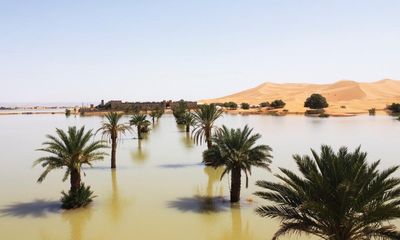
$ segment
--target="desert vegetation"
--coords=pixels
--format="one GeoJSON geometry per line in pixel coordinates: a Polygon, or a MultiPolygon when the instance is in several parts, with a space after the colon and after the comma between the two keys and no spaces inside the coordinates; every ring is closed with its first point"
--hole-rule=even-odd
{"type": "Polygon", "coordinates": [[[257,141],[261,138],[261,134],[252,134],[252,130],[247,125],[242,129],[230,129],[226,126],[222,126],[221,130],[214,135],[212,139],[212,146],[203,153],[203,162],[207,165],[217,168],[223,166],[224,170],[221,175],[221,179],[227,174],[231,173],[230,201],[234,204],[240,200],[241,181],[241,173],[244,172],[246,179],[246,189],[248,186],[248,178],[251,173],[251,167],[260,167],[269,170],[269,166],[271,163],[272,156],[270,154],[271,148],[266,145],[255,145],[257,141]]]}
{"type": "Polygon", "coordinates": [[[315,93],[313,94],[307,98],[304,104],[304,108],[305,107],[312,109],[323,109],[329,106],[327,101],[325,97],[324,98],[321,94],[315,93]]]}
{"type": "Polygon", "coordinates": [[[150,125],[150,121],[147,120],[147,115],[145,114],[138,113],[131,116],[130,123],[131,125],[136,126],[137,136],[137,137],[139,140],[143,138],[142,135],[142,133],[144,133],[148,131],[148,126],[150,125]]]}
{"type": "Polygon", "coordinates": [[[178,104],[172,108],[172,111],[175,118],[177,124],[185,124],[184,117],[184,115],[188,109],[188,107],[184,100],[180,100],[178,104]]]}
{"type": "Polygon", "coordinates": [[[392,103],[392,104],[387,106],[387,108],[390,112],[391,111],[392,114],[400,114],[400,103],[392,103]]]}
{"type": "Polygon", "coordinates": [[[277,100],[275,100],[270,103],[270,107],[274,108],[275,109],[284,108],[286,104],[283,100],[279,99],[277,100]]]}
{"type": "Polygon", "coordinates": [[[119,136],[125,134],[130,131],[132,130],[130,126],[122,123],[120,122],[123,115],[122,113],[110,112],[105,115],[106,121],[102,123],[102,125],[98,130],[97,132],[101,132],[101,133],[103,137],[107,137],[111,142],[111,168],[116,168],[116,156],[117,140],[119,136]]]}
{"type": "Polygon", "coordinates": [[[250,108],[250,104],[248,103],[243,102],[245,103],[241,103],[241,108],[245,110],[251,109],[250,108]]]}
{"type": "Polygon", "coordinates": [[[304,233],[314,235],[323,239],[399,239],[400,234],[393,225],[387,223],[400,217],[400,179],[392,176],[399,167],[393,167],[380,171],[378,161],[369,164],[367,160],[367,153],[363,152],[358,148],[353,152],[349,152],[346,147],[342,147],[335,153],[330,146],[322,146],[320,154],[313,150],[311,156],[293,155],[294,160],[298,167],[301,175],[284,168],[279,168],[282,173],[276,176],[281,182],[257,181],[257,185],[265,190],[254,193],[259,197],[268,200],[271,204],[259,207],[256,212],[263,217],[275,218],[281,220],[281,226],[275,234],[274,239],[290,233],[304,233]]]}
{"type": "Polygon", "coordinates": [[[226,102],[223,104],[223,108],[224,107],[230,110],[235,110],[239,107],[238,106],[235,102],[226,102]]]}
{"type": "Polygon", "coordinates": [[[82,165],[86,165],[91,166],[94,161],[102,160],[106,154],[102,150],[107,147],[103,141],[92,141],[93,135],[92,130],[85,131],[85,127],[78,129],[75,127],[69,127],[67,132],[65,132],[61,129],[56,129],[57,136],[49,135],[45,136],[49,140],[43,143],[43,148],[37,149],[50,155],[42,157],[34,161],[34,166],[39,165],[45,169],[38,179],[39,183],[43,181],[50,172],[56,169],[65,169],[65,173],[63,178],[63,182],[70,178],[70,189],[68,193],[62,192],[63,196],[61,199],[63,208],[68,209],[81,207],[90,203],[93,197],[93,193],[88,185],[87,188],[81,181],[81,171],[82,165]]]}
{"type": "Polygon", "coordinates": [[[208,148],[211,148],[212,144],[211,139],[213,135],[218,129],[214,124],[216,120],[222,116],[223,112],[222,110],[217,108],[214,104],[206,105],[200,105],[194,112],[194,127],[192,131],[192,134],[196,143],[200,144],[204,142],[206,143],[208,148]]]}
{"type": "Polygon", "coordinates": [[[264,108],[265,107],[269,107],[270,105],[271,104],[267,101],[265,102],[261,102],[259,105],[259,106],[264,108]]]}

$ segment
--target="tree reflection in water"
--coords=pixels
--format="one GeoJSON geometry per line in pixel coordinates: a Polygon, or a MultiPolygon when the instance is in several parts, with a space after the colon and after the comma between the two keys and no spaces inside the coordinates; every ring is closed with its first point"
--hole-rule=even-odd
{"type": "MultiPolygon", "coordinates": [[[[206,166],[204,169],[204,173],[207,175],[208,179],[206,191],[206,193],[205,195],[209,197],[220,196],[222,197],[223,193],[223,188],[222,184],[217,184],[221,182],[220,181],[221,175],[224,169],[223,167],[216,168],[206,166]],[[215,188],[214,185],[217,185],[215,188]]],[[[204,194],[199,194],[202,195],[204,194]]]]}
{"type": "Polygon", "coordinates": [[[60,215],[62,215],[62,219],[69,222],[70,226],[70,239],[73,240],[80,240],[84,239],[82,236],[87,223],[91,218],[92,212],[91,206],[87,206],[89,207],[84,208],[65,211],[60,215]]]}
{"type": "Polygon", "coordinates": [[[181,140],[185,148],[189,148],[189,149],[194,147],[194,142],[189,132],[185,132],[184,136],[183,134],[181,140]]]}
{"type": "Polygon", "coordinates": [[[148,159],[148,155],[147,151],[143,150],[142,147],[142,140],[138,140],[137,150],[131,153],[131,158],[135,163],[142,164],[148,159]]]}
{"type": "Polygon", "coordinates": [[[111,170],[112,191],[111,196],[108,202],[107,203],[107,207],[110,213],[113,222],[116,223],[120,220],[124,211],[123,210],[129,205],[131,201],[130,200],[126,200],[122,198],[118,187],[117,172],[116,168],[111,170]]]}
{"type": "Polygon", "coordinates": [[[231,211],[231,226],[230,230],[227,230],[222,236],[217,239],[222,240],[250,240],[254,239],[254,235],[250,233],[249,226],[248,221],[244,227],[242,223],[241,206],[238,204],[232,204],[231,211]]]}

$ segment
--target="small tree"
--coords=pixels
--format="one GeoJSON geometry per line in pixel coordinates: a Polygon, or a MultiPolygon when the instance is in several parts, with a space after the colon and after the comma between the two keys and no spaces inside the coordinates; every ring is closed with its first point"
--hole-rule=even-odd
{"type": "Polygon", "coordinates": [[[133,125],[137,127],[138,140],[142,139],[142,133],[148,131],[148,126],[150,125],[150,121],[146,120],[147,116],[146,114],[134,114],[131,119],[130,121],[130,125],[133,125]]]}
{"type": "Polygon", "coordinates": [[[226,102],[223,104],[223,108],[224,107],[230,110],[236,110],[238,106],[235,102],[226,102]]]}
{"type": "Polygon", "coordinates": [[[67,180],[70,176],[70,189],[68,193],[63,192],[62,203],[62,208],[68,209],[81,207],[90,203],[94,197],[89,185],[87,188],[81,181],[81,177],[82,165],[92,166],[93,161],[102,160],[106,154],[102,150],[107,147],[104,141],[93,140],[93,135],[92,130],[85,131],[85,126],[78,129],[75,127],[69,127],[67,132],[60,129],[56,129],[57,136],[50,135],[46,135],[47,139],[43,144],[43,147],[37,150],[47,153],[49,155],[39,158],[34,162],[34,166],[39,165],[45,169],[37,180],[40,184],[52,170],[59,169],[66,169],[63,179],[63,181],[67,180]]]}
{"type": "Polygon", "coordinates": [[[268,169],[272,161],[272,157],[270,153],[272,150],[268,145],[256,145],[256,142],[261,138],[261,134],[253,134],[251,129],[246,125],[243,129],[230,129],[225,126],[213,136],[212,141],[213,144],[211,148],[203,152],[203,161],[205,164],[216,168],[221,166],[225,168],[221,176],[221,180],[225,174],[231,173],[230,201],[233,203],[240,201],[241,181],[241,175],[243,171],[246,178],[246,189],[248,186],[248,176],[251,175],[251,171],[252,167],[258,167],[268,169]]]}
{"type": "Polygon", "coordinates": [[[391,112],[396,114],[400,113],[400,103],[392,103],[392,104],[387,106],[387,109],[391,111],[391,112]]]}
{"type": "Polygon", "coordinates": [[[236,110],[238,107],[238,105],[234,102],[229,102],[229,109],[234,110],[236,110]]]}
{"type": "Polygon", "coordinates": [[[321,94],[315,93],[306,99],[306,100],[304,104],[304,107],[307,107],[313,109],[321,109],[325,108],[329,106],[327,102],[325,96],[324,98],[321,94]]]}
{"type": "Polygon", "coordinates": [[[250,105],[247,103],[241,103],[241,108],[246,110],[250,108],[250,105]]]}
{"type": "Polygon", "coordinates": [[[269,107],[270,105],[270,103],[268,102],[262,102],[261,104],[260,102],[260,107],[269,107]]]}
{"type": "Polygon", "coordinates": [[[271,102],[270,106],[275,109],[279,108],[283,108],[286,104],[283,100],[279,99],[277,100],[275,100],[271,102]]]}
{"type": "Polygon", "coordinates": [[[187,104],[184,100],[180,100],[177,104],[172,107],[173,114],[175,118],[177,124],[185,124],[183,117],[188,108],[187,104]]]}

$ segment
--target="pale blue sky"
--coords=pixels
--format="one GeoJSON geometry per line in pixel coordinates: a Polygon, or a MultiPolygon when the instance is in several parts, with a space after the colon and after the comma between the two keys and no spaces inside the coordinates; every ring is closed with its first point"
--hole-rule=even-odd
{"type": "Polygon", "coordinates": [[[54,102],[58,101],[81,102],[115,99],[139,101],[169,99],[198,99],[222,96],[257,85],[263,82],[305,82],[322,83],[345,79],[361,81],[373,81],[385,78],[400,79],[400,0],[352,1],[293,0],[257,1],[212,0],[192,1],[188,0],[140,1],[98,1],[90,0],[68,1],[39,0],[23,1],[14,0],[0,1],[0,77],[1,89],[0,102],[54,102]]]}

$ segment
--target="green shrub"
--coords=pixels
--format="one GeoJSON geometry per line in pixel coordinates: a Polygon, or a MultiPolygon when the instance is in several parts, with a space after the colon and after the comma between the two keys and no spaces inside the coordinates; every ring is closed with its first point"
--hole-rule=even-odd
{"type": "Polygon", "coordinates": [[[247,103],[241,103],[241,108],[246,110],[250,108],[250,105],[247,103]]]}
{"type": "Polygon", "coordinates": [[[280,100],[275,100],[270,103],[270,106],[275,109],[279,108],[283,108],[286,104],[284,101],[279,99],[280,100]]]}
{"type": "Polygon", "coordinates": [[[225,102],[223,105],[224,107],[229,109],[232,110],[236,110],[238,106],[235,102],[225,102]]]}
{"type": "Polygon", "coordinates": [[[392,104],[387,106],[387,109],[391,111],[392,113],[396,113],[396,114],[400,113],[400,103],[392,103],[392,104]]]}
{"type": "Polygon", "coordinates": [[[187,109],[188,109],[186,102],[184,100],[180,100],[177,104],[172,107],[172,111],[175,118],[177,124],[185,124],[184,115],[185,114],[187,109]]]}
{"type": "Polygon", "coordinates": [[[325,108],[329,106],[326,100],[326,98],[319,94],[315,93],[306,99],[306,100],[304,104],[304,107],[307,107],[313,109],[321,109],[325,108]]]}
{"type": "Polygon", "coordinates": [[[62,205],[61,207],[65,209],[72,209],[86,206],[87,205],[92,201],[95,196],[93,195],[93,191],[90,190],[90,186],[86,186],[82,183],[79,189],[75,191],[71,191],[70,189],[68,193],[65,193],[63,190],[62,195],[63,195],[61,199],[62,205]]]}
{"type": "Polygon", "coordinates": [[[369,111],[369,115],[375,115],[376,113],[376,109],[374,108],[372,108],[367,111],[369,111]]]}
{"type": "Polygon", "coordinates": [[[268,102],[262,102],[261,104],[260,102],[260,107],[269,107],[270,105],[270,103],[268,102]]]}
{"type": "Polygon", "coordinates": [[[65,111],[65,115],[68,116],[72,115],[71,114],[71,110],[70,109],[66,109],[65,111]]]}

